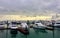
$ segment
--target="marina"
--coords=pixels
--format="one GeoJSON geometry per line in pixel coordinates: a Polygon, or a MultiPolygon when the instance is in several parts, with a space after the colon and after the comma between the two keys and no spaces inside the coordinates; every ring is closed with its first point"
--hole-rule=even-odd
{"type": "Polygon", "coordinates": [[[59,34],[60,32],[60,28],[53,27],[53,24],[52,26],[48,26],[43,24],[42,23],[41,21],[33,22],[35,21],[29,22],[31,21],[22,21],[24,22],[18,21],[19,22],[15,21],[0,21],[1,22],[3,23],[0,23],[0,27],[1,25],[0,30],[0,38],[60,38],[59,34]]]}
{"type": "Polygon", "coordinates": [[[0,0],[0,38],[60,38],[60,0],[0,0]]]}

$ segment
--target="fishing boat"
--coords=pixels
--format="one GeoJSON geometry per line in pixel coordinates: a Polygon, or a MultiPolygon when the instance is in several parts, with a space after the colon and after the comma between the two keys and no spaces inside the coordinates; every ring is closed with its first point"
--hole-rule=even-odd
{"type": "Polygon", "coordinates": [[[29,34],[28,25],[25,23],[21,23],[21,25],[22,26],[18,27],[18,31],[25,35],[28,35],[29,34]]]}

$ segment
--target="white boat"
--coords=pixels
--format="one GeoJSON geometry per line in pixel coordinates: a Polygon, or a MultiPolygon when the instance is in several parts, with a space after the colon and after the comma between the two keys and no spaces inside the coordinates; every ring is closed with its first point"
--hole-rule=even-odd
{"type": "Polygon", "coordinates": [[[28,28],[28,27],[27,23],[21,23],[21,27],[24,28],[28,28]]]}
{"type": "Polygon", "coordinates": [[[5,25],[4,24],[0,24],[0,29],[5,29],[5,25]]]}
{"type": "Polygon", "coordinates": [[[27,23],[21,23],[20,27],[18,27],[18,31],[24,34],[24,35],[28,35],[29,33],[29,31],[27,23]]]}
{"type": "Polygon", "coordinates": [[[41,23],[35,23],[35,26],[32,27],[35,29],[45,29],[47,27],[41,23]]]}
{"type": "Polygon", "coordinates": [[[11,27],[11,29],[17,29],[19,27],[11,27]]]}
{"type": "Polygon", "coordinates": [[[10,24],[8,27],[8,28],[13,29],[17,29],[18,28],[16,24],[10,24]]]}
{"type": "Polygon", "coordinates": [[[60,21],[56,21],[54,25],[52,26],[60,28],[60,21]]]}

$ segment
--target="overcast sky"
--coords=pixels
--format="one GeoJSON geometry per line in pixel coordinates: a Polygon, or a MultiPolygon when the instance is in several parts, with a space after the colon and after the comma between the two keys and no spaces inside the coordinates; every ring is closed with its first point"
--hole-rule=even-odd
{"type": "MultiPolygon", "coordinates": [[[[14,14],[14,13],[11,13],[11,12],[15,12],[15,14],[17,14],[16,12],[18,12],[19,11],[21,13],[21,11],[27,14],[31,13],[31,12],[35,13],[35,12],[39,12],[40,13],[42,12],[45,13],[46,9],[47,11],[53,11],[58,13],[60,12],[60,0],[0,0],[0,14],[14,14]],[[5,12],[8,12],[8,13],[5,12]]],[[[18,14],[20,14],[18,13],[18,14]]]]}

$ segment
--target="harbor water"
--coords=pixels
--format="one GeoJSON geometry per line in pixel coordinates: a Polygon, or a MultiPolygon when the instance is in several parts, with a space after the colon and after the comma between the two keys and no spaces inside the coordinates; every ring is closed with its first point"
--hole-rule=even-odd
{"type": "Polygon", "coordinates": [[[57,30],[39,30],[35,29],[35,30],[32,28],[30,28],[29,31],[29,35],[25,35],[19,32],[19,30],[16,34],[12,34],[11,35],[10,30],[0,30],[0,38],[60,38],[60,30],[59,29],[57,30]]]}

